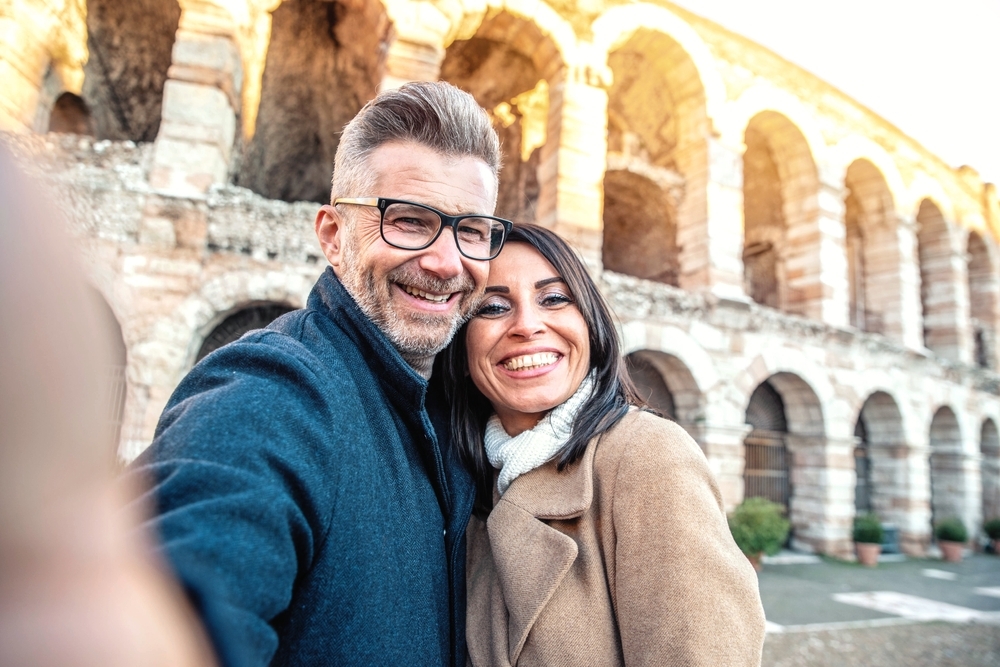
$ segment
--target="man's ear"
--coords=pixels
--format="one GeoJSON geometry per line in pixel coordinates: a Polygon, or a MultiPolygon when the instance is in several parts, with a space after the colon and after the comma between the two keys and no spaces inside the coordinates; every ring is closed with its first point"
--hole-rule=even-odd
{"type": "Polygon", "coordinates": [[[333,268],[335,273],[340,274],[340,269],[343,259],[343,246],[345,230],[345,222],[335,207],[331,205],[322,205],[316,214],[315,229],[322,251],[333,268]]]}

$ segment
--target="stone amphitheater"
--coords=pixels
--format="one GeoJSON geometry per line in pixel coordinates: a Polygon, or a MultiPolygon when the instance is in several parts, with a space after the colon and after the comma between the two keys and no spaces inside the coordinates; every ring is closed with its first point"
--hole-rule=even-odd
{"type": "Polygon", "coordinates": [[[661,0],[0,0],[0,123],[5,144],[50,187],[83,251],[89,279],[121,333],[109,418],[119,430],[119,456],[128,461],[150,442],[159,413],[179,380],[203,354],[300,305],[325,264],[312,231],[317,202],[325,201],[340,128],[376,91],[410,80],[447,80],[471,92],[491,113],[505,146],[498,215],[547,225],[569,238],[585,257],[618,316],[631,370],[653,404],[688,429],[704,450],[731,508],[747,496],[766,496],[788,507],[795,548],[850,558],[852,518],[871,510],[892,527],[903,552],[920,555],[930,546],[933,520],[958,515],[976,536],[984,518],[1000,516],[1000,381],[996,332],[1000,322],[1000,199],[970,167],[953,168],[860,104],[757,44],[661,0]]]}

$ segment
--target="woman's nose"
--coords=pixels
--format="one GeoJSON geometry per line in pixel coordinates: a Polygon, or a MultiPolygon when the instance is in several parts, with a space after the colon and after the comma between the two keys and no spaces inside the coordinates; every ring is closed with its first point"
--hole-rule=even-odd
{"type": "Polygon", "coordinates": [[[509,333],[519,337],[530,338],[544,331],[545,327],[544,319],[536,308],[532,306],[518,308],[509,333]]]}

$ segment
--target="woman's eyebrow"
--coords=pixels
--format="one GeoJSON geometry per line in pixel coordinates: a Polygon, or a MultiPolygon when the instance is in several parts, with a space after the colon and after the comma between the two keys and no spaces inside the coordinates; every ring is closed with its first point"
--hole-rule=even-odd
{"type": "Polygon", "coordinates": [[[484,293],[498,293],[509,294],[510,292],[509,287],[500,285],[501,286],[489,286],[485,288],[484,293]]]}
{"type": "Polygon", "coordinates": [[[537,289],[541,288],[550,284],[556,283],[565,282],[561,277],[555,275],[555,277],[544,279],[539,281],[534,284],[534,287],[537,289]]]}

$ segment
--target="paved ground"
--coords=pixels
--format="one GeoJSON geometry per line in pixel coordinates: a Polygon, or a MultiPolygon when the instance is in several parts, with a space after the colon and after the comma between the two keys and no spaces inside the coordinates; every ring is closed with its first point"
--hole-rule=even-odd
{"type": "Polygon", "coordinates": [[[881,562],[877,568],[865,568],[855,564],[815,559],[813,563],[766,564],[759,577],[761,594],[770,627],[764,650],[764,667],[822,667],[838,665],[891,667],[1000,666],[1000,556],[974,555],[955,565],[932,559],[906,559],[894,562],[881,562]]]}

